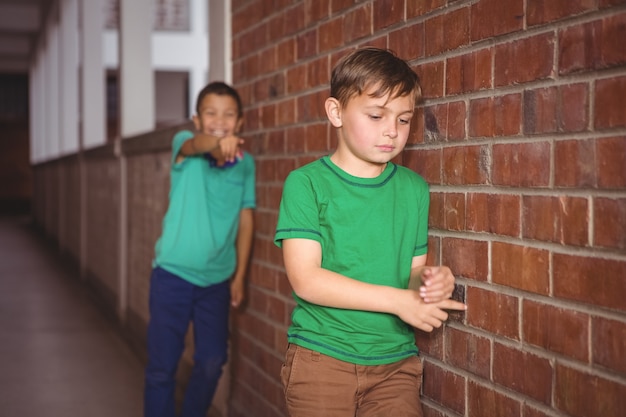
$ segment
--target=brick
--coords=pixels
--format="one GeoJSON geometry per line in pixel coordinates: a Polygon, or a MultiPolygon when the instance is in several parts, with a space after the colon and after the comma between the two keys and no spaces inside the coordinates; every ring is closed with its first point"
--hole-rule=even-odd
{"type": "Polygon", "coordinates": [[[465,379],[459,375],[449,371],[429,362],[424,362],[423,395],[428,397],[435,402],[460,414],[464,414],[465,406],[465,379]]]}
{"type": "Polygon", "coordinates": [[[469,193],[467,198],[466,221],[466,226],[468,230],[476,232],[485,232],[516,237],[520,235],[520,225],[521,201],[519,196],[515,195],[509,195],[478,193],[469,193]]]}
{"type": "Polygon", "coordinates": [[[559,141],[555,143],[554,157],[555,169],[555,185],[561,187],[596,187],[597,183],[596,156],[596,150],[595,140],[584,139],[582,140],[571,140],[559,141]]]}
{"type": "Polygon", "coordinates": [[[484,0],[474,3],[471,7],[471,40],[474,42],[493,37],[522,30],[524,18],[524,2],[521,0],[484,0]]]}
{"type": "Polygon", "coordinates": [[[494,68],[494,83],[496,87],[522,83],[550,78],[553,74],[554,58],[554,45],[555,41],[554,37],[551,33],[547,33],[520,40],[507,44],[499,45],[495,47],[494,68]],[[519,64],[524,62],[524,66],[519,64]]]}
{"type": "Polygon", "coordinates": [[[493,381],[517,392],[521,393],[545,404],[550,404],[552,391],[552,378],[553,370],[549,359],[542,358],[526,351],[522,351],[498,343],[494,343],[493,364],[493,381]]]}
{"type": "Polygon", "coordinates": [[[597,129],[606,129],[626,126],[626,77],[617,77],[597,81],[594,99],[594,107],[595,111],[594,124],[597,129]]]}
{"type": "Polygon", "coordinates": [[[592,320],[592,356],[594,364],[602,366],[611,370],[626,374],[626,361],[624,361],[624,352],[626,352],[626,324],[618,321],[595,316],[592,320]]]}
{"type": "Polygon", "coordinates": [[[302,126],[294,126],[287,129],[285,134],[286,146],[286,152],[289,154],[299,154],[304,152],[304,147],[305,143],[304,139],[305,135],[305,128],[302,126]]]}
{"type": "Polygon", "coordinates": [[[372,34],[372,7],[370,3],[365,5],[347,13],[344,20],[344,43],[349,43],[372,34]]]}
{"type": "Polygon", "coordinates": [[[508,95],[491,98],[474,99],[470,101],[469,128],[469,133],[470,137],[479,137],[510,136],[519,134],[521,130],[522,111],[521,94],[510,94],[508,95]]]}
{"type": "Polygon", "coordinates": [[[525,134],[550,133],[557,131],[557,88],[554,87],[532,90],[526,90],[524,93],[524,114],[523,121],[525,134]]]}
{"type": "Polygon", "coordinates": [[[302,91],[306,87],[307,83],[307,65],[298,65],[298,66],[287,69],[286,82],[286,87],[287,93],[296,93],[302,91]]]}
{"type": "Polygon", "coordinates": [[[527,22],[529,26],[533,26],[551,22],[588,11],[596,6],[596,0],[554,0],[550,2],[546,2],[541,0],[528,0],[527,7],[527,22]]]}
{"type": "Polygon", "coordinates": [[[441,158],[442,152],[440,149],[426,150],[421,149],[417,150],[412,149],[403,151],[403,164],[419,174],[430,184],[440,184],[441,180],[440,176],[441,170],[441,158]]]}
{"type": "MultiPolygon", "coordinates": [[[[285,32],[285,36],[289,36],[299,32],[305,27],[306,15],[305,5],[303,1],[293,7],[286,9],[284,16],[285,32]]],[[[254,15],[254,19],[258,19],[259,14],[254,15]]]]}
{"type": "Polygon", "coordinates": [[[544,187],[549,184],[550,174],[550,144],[547,142],[538,142],[534,143],[525,143],[493,145],[493,150],[492,181],[494,185],[525,187],[544,187]]]}
{"type": "Polygon", "coordinates": [[[312,152],[329,151],[329,130],[328,123],[324,122],[306,126],[305,131],[305,152],[312,152]]]}
{"type": "Polygon", "coordinates": [[[374,31],[376,32],[399,23],[404,22],[405,18],[404,13],[404,3],[393,0],[377,0],[373,2],[373,21],[374,31]]]}
{"type": "Polygon", "coordinates": [[[626,156],[626,136],[621,137],[615,137],[598,139],[596,143],[596,152],[598,183],[598,187],[604,189],[622,189],[626,187],[626,170],[625,166],[626,156]]]}
{"type": "Polygon", "coordinates": [[[320,24],[318,31],[319,53],[323,53],[341,46],[343,43],[343,17],[339,17],[320,24]]]}
{"type": "Polygon", "coordinates": [[[419,349],[420,355],[426,355],[431,358],[435,358],[439,360],[443,360],[443,350],[444,328],[433,329],[433,332],[424,332],[419,330],[415,330],[416,344],[419,349]]]}
{"type": "Polygon", "coordinates": [[[522,200],[522,235],[527,238],[558,243],[563,245],[582,246],[588,246],[589,242],[589,235],[588,235],[590,215],[587,198],[582,198],[562,196],[558,197],[538,196],[525,196],[522,200]]]}
{"type": "Polygon", "coordinates": [[[584,257],[565,255],[554,253],[553,258],[553,266],[554,296],[577,301],[596,306],[626,311],[626,305],[622,295],[626,293],[626,261],[611,260],[594,257],[584,257]]]}
{"type": "Polygon", "coordinates": [[[288,99],[280,102],[276,104],[277,116],[277,125],[281,126],[285,126],[293,124],[296,122],[295,115],[296,101],[292,99],[288,99]]]}
{"type": "Polygon", "coordinates": [[[414,17],[421,16],[431,11],[444,7],[446,4],[446,0],[422,0],[420,1],[410,1],[406,2],[407,15],[407,19],[414,17]]]}
{"type": "Polygon", "coordinates": [[[544,250],[522,246],[499,242],[492,242],[492,279],[494,283],[512,287],[539,294],[548,295],[549,291],[549,252],[544,250]]]}
{"type": "Polygon", "coordinates": [[[588,84],[584,83],[578,84],[559,86],[559,98],[557,112],[557,122],[559,131],[568,132],[580,132],[588,130],[589,118],[589,89],[588,84]]]}
{"type": "Polygon", "coordinates": [[[470,240],[451,238],[445,238],[442,244],[442,263],[450,267],[454,275],[476,280],[481,281],[486,281],[488,270],[488,247],[487,242],[474,241],[470,240]]]}
{"type": "Polygon", "coordinates": [[[416,23],[396,30],[389,33],[388,38],[388,48],[397,53],[404,59],[408,61],[423,57],[425,48],[424,43],[425,36],[424,33],[424,25],[421,23],[416,23]]]}
{"type": "Polygon", "coordinates": [[[466,314],[467,324],[509,339],[519,340],[519,300],[515,297],[478,288],[472,287],[467,287],[467,307],[466,314]]]}
{"type": "Polygon", "coordinates": [[[316,56],[318,50],[317,45],[318,36],[317,29],[313,29],[298,35],[296,44],[297,46],[297,59],[300,60],[316,56]]]}
{"type": "Polygon", "coordinates": [[[488,183],[489,171],[489,160],[488,149],[484,146],[468,146],[464,147],[445,148],[443,151],[443,183],[451,185],[484,184],[488,183]]]}
{"type": "Polygon", "coordinates": [[[589,315],[533,301],[525,300],[523,304],[523,316],[522,321],[523,341],[539,347],[585,363],[589,362],[588,347],[589,333],[589,315]]]}
{"type": "Polygon", "coordinates": [[[460,94],[487,89],[492,87],[492,77],[491,72],[493,58],[491,49],[483,49],[481,50],[448,59],[446,69],[446,95],[460,94]]]}
{"type": "Polygon", "coordinates": [[[308,87],[313,88],[321,86],[325,87],[329,85],[330,79],[330,74],[331,70],[329,64],[329,60],[327,56],[323,56],[308,63],[307,68],[307,75],[308,87]]]}
{"type": "Polygon", "coordinates": [[[566,28],[558,33],[558,43],[559,47],[558,54],[558,59],[559,65],[558,72],[562,75],[574,73],[592,69],[600,59],[597,44],[598,40],[596,34],[601,34],[600,22],[593,22],[585,24],[566,28]]]}
{"type": "Polygon", "coordinates": [[[277,154],[283,154],[285,151],[285,142],[286,144],[285,135],[285,131],[273,131],[268,133],[265,139],[265,149],[268,153],[277,154]]]}
{"type": "Polygon", "coordinates": [[[626,249],[626,198],[616,199],[597,197],[593,199],[594,230],[593,245],[601,247],[617,249],[626,249]]]}
{"type": "Polygon", "coordinates": [[[459,141],[465,139],[465,128],[466,106],[464,101],[446,103],[428,108],[431,112],[427,113],[433,117],[428,120],[433,123],[427,123],[426,128],[428,129],[429,135],[438,138],[451,141],[459,141]]]}
{"type": "Polygon", "coordinates": [[[491,344],[489,339],[460,330],[451,328],[447,328],[445,342],[445,356],[444,361],[450,365],[467,371],[486,379],[490,379],[491,359],[491,344]]]}
{"type": "Polygon", "coordinates": [[[438,62],[427,63],[419,66],[416,71],[419,76],[421,81],[422,93],[424,99],[442,97],[444,90],[444,77],[445,73],[444,68],[444,61],[436,61],[438,62]]]}
{"type": "Polygon", "coordinates": [[[261,113],[260,111],[261,117],[261,127],[266,129],[276,127],[276,106],[272,104],[261,107],[261,113]]]}
{"type": "Polygon", "coordinates": [[[445,228],[444,205],[445,193],[430,192],[430,196],[429,217],[429,229],[437,229],[444,230],[445,228]]]}
{"type": "Polygon", "coordinates": [[[329,16],[329,10],[330,0],[306,0],[306,6],[305,13],[307,17],[306,20],[308,22],[315,22],[323,20],[329,16]]]}
{"type": "Polygon", "coordinates": [[[453,12],[436,16],[425,21],[425,52],[426,56],[434,56],[446,51],[458,48],[469,43],[469,8],[463,8],[453,12]],[[456,30],[448,30],[453,26],[456,30]]]}
{"type": "Polygon", "coordinates": [[[446,193],[444,196],[444,227],[446,230],[465,231],[465,195],[461,193],[446,193]]]}
{"type": "Polygon", "coordinates": [[[626,385],[591,374],[576,370],[563,365],[557,364],[556,369],[555,392],[554,405],[556,409],[574,417],[599,416],[616,416],[626,409],[626,385]]]}
{"type": "Polygon", "coordinates": [[[520,403],[514,399],[506,396],[488,387],[479,384],[474,381],[470,381],[468,385],[468,417],[502,416],[513,417],[520,417],[520,403]]]}

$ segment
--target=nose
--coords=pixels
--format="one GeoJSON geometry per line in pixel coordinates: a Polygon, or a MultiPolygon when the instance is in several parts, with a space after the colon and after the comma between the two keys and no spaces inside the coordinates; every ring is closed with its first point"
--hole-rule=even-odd
{"type": "Polygon", "coordinates": [[[388,136],[388,137],[393,139],[397,137],[398,133],[397,124],[395,120],[388,122],[384,135],[384,136],[388,136]]]}

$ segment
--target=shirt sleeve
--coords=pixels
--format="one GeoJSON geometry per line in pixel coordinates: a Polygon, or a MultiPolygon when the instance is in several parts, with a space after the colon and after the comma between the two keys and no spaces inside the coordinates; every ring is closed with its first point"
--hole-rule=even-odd
{"type": "Polygon", "coordinates": [[[428,222],[430,198],[428,185],[424,180],[420,178],[420,181],[417,187],[418,192],[417,194],[418,214],[419,212],[417,239],[416,246],[414,250],[414,256],[426,255],[428,248],[428,222]]]}
{"type": "Polygon", "coordinates": [[[176,133],[172,141],[172,150],[171,163],[173,167],[176,165],[176,159],[184,143],[188,140],[194,137],[194,133],[188,130],[183,130],[176,133]]]}
{"type": "Polygon", "coordinates": [[[321,242],[321,238],[318,203],[316,197],[313,185],[310,179],[296,170],[289,174],[284,184],[283,193],[280,205],[278,221],[274,240],[275,246],[282,247],[283,239],[296,238],[302,238],[309,239],[321,242]]]}
{"type": "Polygon", "coordinates": [[[255,171],[255,163],[253,158],[249,153],[244,153],[243,161],[240,161],[245,164],[244,181],[244,189],[242,203],[242,209],[247,208],[256,208],[255,180],[256,176],[255,171]]]}

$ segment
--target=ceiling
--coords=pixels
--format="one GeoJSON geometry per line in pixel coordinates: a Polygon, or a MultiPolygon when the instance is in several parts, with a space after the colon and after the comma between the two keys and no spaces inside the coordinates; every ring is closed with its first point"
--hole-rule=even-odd
{"type": "Polygon", "coordinates": [[[0,0],[0,72],[9,73],[17,73],[28,72],[30,59],[49,9],[54,0],[0,0]]]}

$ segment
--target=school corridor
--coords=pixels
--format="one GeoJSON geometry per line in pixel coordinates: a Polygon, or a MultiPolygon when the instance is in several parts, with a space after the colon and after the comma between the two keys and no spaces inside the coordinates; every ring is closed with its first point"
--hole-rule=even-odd
{"type": "Polygon", "coordinates": [[[140,416],[142,411],[143,363],[119,334],[113,320],[105,315],[89,292],[72,270],[65,266],[52,245],[47,244],[36,231],[29,216],[2,216],[0,220],[0,416],[55,417],[79,416],[84,417],[140,416]]]}

